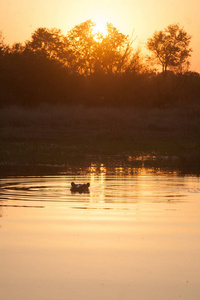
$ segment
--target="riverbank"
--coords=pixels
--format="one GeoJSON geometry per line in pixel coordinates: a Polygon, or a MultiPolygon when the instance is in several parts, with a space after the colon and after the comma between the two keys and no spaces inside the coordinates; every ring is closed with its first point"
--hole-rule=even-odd
{"type": "Polygon", "coordinates": [[[134,109],[69,107],[54,107],[44,106],[39,108],[29,109],[13,107],[0,109],[0,156],[1,174],[5,174],[27,172],[34,173],[38,170],[44,169],[48,172],[67,172],[69,167],[87,167],[93,164],[99,165],[103,164],[108,167],[144,167],[177,169],[184,173],[200,174],[200,109],[179,110],[181,109],[166,110],[136,111],[134,109]]]}

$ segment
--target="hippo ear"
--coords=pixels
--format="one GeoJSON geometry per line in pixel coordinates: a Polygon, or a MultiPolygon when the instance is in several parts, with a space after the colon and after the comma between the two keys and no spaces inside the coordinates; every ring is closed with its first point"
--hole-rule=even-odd
{"type": "Polygon", "coordinates": [[[74,186],[76,184],[73,182],[71,182],[71,186],[74,186]]]}
{"type": "Polygon", "coordinates": [[[90,183],[87,183],[88,188],[90,185],[90,183]]]}

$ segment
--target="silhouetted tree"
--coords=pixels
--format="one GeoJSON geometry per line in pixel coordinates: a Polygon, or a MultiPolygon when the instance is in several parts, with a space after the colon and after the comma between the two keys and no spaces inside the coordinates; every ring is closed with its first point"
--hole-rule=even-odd
{"type": "Polygon", "coordinates": [[[125,35],[119,32],[111,23],[107,23],[106,30],[107,28],[107,35],[101,38],[100,42],[96,44],[95,55],[96,59],[95,62],[95,66],[96,70],[99,69],[103,70],[103,72],[107,74],[111,73],[113,74],[120,73],[124,72],[130,62],[130,59],[132,50],[131,46],[132,42],[128,35],[125,35]]]}
{"type": "Polygon", "coordinates": [[[95,25],[95,23],[90,20],[88,20],[76,26],[71,30],[68,33],[66,37],[67,42],[69,46],[68,50],[70,51],[71,55],[71,57],[68,63],[71,69],[72,70],[80,74],[89,75],[91,74],[94,68],[94,49],[97,42],[95,41],[94,36],[93,29],[95,25]]]}
{"type": "Polygon", "coordinates": [[[130,57],[127,64],[125,68],[125,72],[131,75],[135,74],[139,75],[140,74],[152,74],[154,71],[149,68],[148,63],[147,65],[145,61],[144,63],[144,58],[141,54],[141,50],[139,48],[131,51],[130,57]]]}
{"type": "Polygon", "coordinates": [[[172,73],[173,68],[180,69],[186,63],[191,51],[189,47],[190,38],[184,30],[177,25],[170,25],[163,31],[155,34],[148,42],[149,47],[158,63],[162,65],[163,71],[167,77],[149,71],[144,63],[140,50],[133,47],[133,38],[121,33],[111,24],[107,23],[107,35],[93,33],[95,24],[89,20],[76,26],[65,36],[57,29],[38,28],[32,35],[31,40],[23,44],[17,43],[12,46],[5,45],[2,35],[0,35],[0,106],[11,104],[32,106],[45,102],[53,104],[59,103],[66,104],[100,105],[113,106],[133,106],[142,108],[161,107],[167,107],[181,105],[199,104],[200,94],[200,77],[198,73],[172,73]]]}
{"type": "Polygon", "coordinates": [[[5,44],[3,35],[1,31],[0,32],[0,58],[6,53],[7,53],[8,50],[9,52],[9,46],[5,44]]]}
{"type": "Polygon", "coordinates": [[[9,49],[9,53],[14,54],[20,54],[24,53],[25,49],[26,51],[26,46],[20,43],[14,43],[9,49]]]}
{"type": "Polygon", "coordinates": [[[156,63],[161,65],[163,74],[166,74],[167,69],[171,67],[179,67],[185,63],[190,55],[192,50],[189,46],[191,38],[183,28],[180,28],[178,24],[170,25],[162,31],[156,31],[151,38],[148,39],[147,44],[147,48],[154,54],[150,59],[155,58],[156,63]]]}
{"type": "Polygon", "coordinates": [[[95,35],[93,31],[95,23],[90,20],[88,20],[79,25],[75,26],[68,34],[66,38],[69,48],[68,48],[71,52],[71,59],[69,63],[72,70],[78,72],[79,74],[90,75],[97,72],[97,73],[101,72],[105,74],[116,74],[125,72],[128,67],[131,69],[131,64],[133,69],[134,64],[139,57],[139,52],[137,55],[133,54],[132,44],[133,40],[127,35],[120,33],[111,23],[107,23],[106,30],[107,28],[107,33],[104,37],[101,33],[95,35]]]}
{"type": "Polygon", "coordinates": [[[4,39],[1,32],[0,33],[0,57],[3,53],[4,47],[4,39]]]}
{"type": "Polygon", "coordinates": [[[42,28],[38,28],[32,35],[31,41],[27,43],[27,48],[37,54],[48,58],[51,59],[56,59],[66,61],[68,57],[68,49],[64,35],[62,34],[60,29],[52,28],[53,29],[42,28]]]}

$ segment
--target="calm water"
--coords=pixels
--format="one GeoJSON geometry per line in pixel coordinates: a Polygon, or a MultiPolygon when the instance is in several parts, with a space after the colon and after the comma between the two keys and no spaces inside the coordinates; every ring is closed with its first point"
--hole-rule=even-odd
{"type": "Polygon", "coordinates": [[[109,173],[103,166],[98,174],[93,168],[84,175],[64,175],[47,177],[12,177],[2,178],[0,184],[0,264],[1,268],[0,277],[0,300],[130,300],[168,300],[173,299],[200,300],[200,182],[198,177],[179,177],[175,174],[155,174],[142,168],[137,174],[117,168],[113,174],[109,173]],[[81,182],[91,182],[90,194],[70,194],[70,181],[81,182]]]}

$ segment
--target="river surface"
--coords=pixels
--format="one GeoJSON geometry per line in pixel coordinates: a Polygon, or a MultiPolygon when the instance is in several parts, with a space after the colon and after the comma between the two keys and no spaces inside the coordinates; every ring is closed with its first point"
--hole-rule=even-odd
{"type": "Polygon", "coordinates": [[[158,173],[143,169],[139,170],[135,173],[118,168],[112,173],[107,172],[106,168],[102,167],[97,173],[94,167],[90,172],[69,175],[63,174],[55,176],[19,177],[2,177],[0,183],[0,300],[158,300],[168,300],[172,299],[195,300],[200,300],[200,181],[198,177],[192,176],[179,176],[175,173],[158,173]],[[90,182],[90,193],[84,194],[72,194],[70,190],[71,181],[78,182],[90,182]]]}

